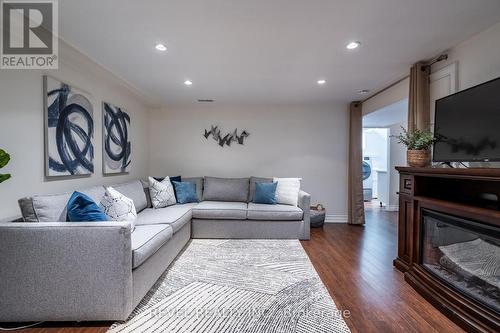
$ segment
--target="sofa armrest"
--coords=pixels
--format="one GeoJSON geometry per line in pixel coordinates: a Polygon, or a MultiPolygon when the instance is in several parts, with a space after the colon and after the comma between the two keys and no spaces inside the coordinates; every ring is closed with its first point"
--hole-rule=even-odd
{"type": "Polygon", "coordinates": [[[298,207],[302,209],[303,211],[303,215],[304,227],[303,236],[301,239],[305,240],[309,240],[310,238],[310,213],[311,195],[305,191],[301,190],[299,193],[298,203],[298,207]]]}
{"type": "Polygon", "coordinates": [[[130,223],[116,222],[69,222],[41,223],[0,223],[0,297],[2,305],[0,309],[0,322],[51,321],[124,320],[132,310],[132,264],[130,223]]]}

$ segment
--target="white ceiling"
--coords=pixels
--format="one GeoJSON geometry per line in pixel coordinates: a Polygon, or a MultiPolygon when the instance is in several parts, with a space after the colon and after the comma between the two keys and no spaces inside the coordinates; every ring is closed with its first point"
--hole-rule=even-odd
{"type": "Polygon", "coordinates": [[[365,115],[363,118],[363,128],[386,128],[396,124],[400,124],[405,127],[407,126],[408,108],[408,99],[404,99],[404,100],[397,102],[365,115]]]}
{"type": "Polygon", "coordinates": [[[219,102],[296,103],[317,103],[346,102],[362,98],[355,91],[362,89],[378,90],[406,75],[411,64],[419,60],[429,58],[500,21],[500,0],[248,0],[65,0],[60,2],[60,37],[98,62],[148,96],[154,104],[192,103],[198,99],[212,98],[219,102]],[[361,40],[362,46],[354,51],[345,50],[345,44],[352,40],[361,40]],[[153,47],[160,40],[168,46],[168,53],[161,53],[153,47]],[[315,81],[324,77],[328,82],[323,86],[318,86],[315,81]],[[184,86],[183,82],[189,78],[195,83],[190,87],[184,86]]]}

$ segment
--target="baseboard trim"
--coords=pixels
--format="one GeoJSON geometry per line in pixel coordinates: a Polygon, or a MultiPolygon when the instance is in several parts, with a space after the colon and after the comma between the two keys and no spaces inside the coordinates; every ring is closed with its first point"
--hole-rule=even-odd
{"type": "Polygon", "coordinates": [[[325,223],[347,223],[348,221],[348,216],[346,215],[326,215],[325,219],[325,223]]]}

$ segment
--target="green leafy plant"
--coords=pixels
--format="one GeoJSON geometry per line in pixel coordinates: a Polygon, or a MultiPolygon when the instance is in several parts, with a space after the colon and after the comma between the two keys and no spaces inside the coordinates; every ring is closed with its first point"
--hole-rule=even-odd
{"type": "MultiPolygon", "coordinates": [[[[6,152],[4,150],[0,149],[0,169],[4,167],[9,163],[10,159],[10,155],[6,152]]],[[[0,183],[1,183],[11,178],[11,174],[0,174],[0,183]]]]}
{"type": "Polygon", "coordinates": [[[399,143],[404,145],[410,150],[428,150],[434,143],[438,141],[438,139],[431,131],[427,130],[421,130],[417,129],[410,132],[403,127],[401,127],[403,132],[396,136],[390,136],[397,138],[399,143]]]}

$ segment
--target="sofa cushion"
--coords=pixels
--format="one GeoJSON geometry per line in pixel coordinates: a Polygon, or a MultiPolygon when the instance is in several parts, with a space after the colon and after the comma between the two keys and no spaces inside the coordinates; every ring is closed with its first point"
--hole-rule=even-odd
{"type": "Polygon", "coordinates": [[[293,221],[301,221],[303,218],[303,211],[299,208],[294,206],[281,204],[273,205],[250,203],[248,205],[247,218],[250,220],[260,220],[293,221]]]}
{"type": "Polygon", "coordinates": [[[198,200],[199,201],[201,201],[203,196],[203,193],[204,181],[203,177],[182,177],[182,181],[185,182],[191,182],[196,184],[196,189],[198,200]]]}
{"type": "Polygon", "coordinates": [[[132,268],[134,269],[138,267],[163,246],[173,236],[173,231],[171,226],[164,224],[159,224],[157,225],[149,225],[137,226],[131,235],[132,261],[132,268]]]}
{"type": "Polygon", "coordinates": [[[23,219],[24,222],[38,222],[38,219],[34,210],[33,203],[33,198],[31,197],[25,197],[18,200],[18,203],[23,219]]]}
{"type": "Polygon", "coordinates": [[[193,209],[193,218],[202,219],[230,219],[245,220],[247,213],[247,203],[241,202],[232,202],[210,201],[203,201],[195,206],[193,209]]]}
{"type": "Polygon", "coordinates": [[[181,229],[186,223],[190,223],[192,216],[192,208],[197,204],[185,204],[183,205],[178,205],[170,206],[165,208],[157,209],[149,208],[145,210],[138,214],[138,218],[136,221],[136,225],[143,225],[166,224],[171,225],[174,233],[181,229]]]}
{"type": "Polygon", "coordinates": [[[252,176],[250,179],[249,190],[249,200],[247,201],[251,202],[253,201],[255,194],[255,184],[256,182],[263,183],[271,183],[273,182],[273,178],[269,178],[257,177],[252,176]]]}
{"type": "Polygon", "coordinates": [[[142,183],[139,179],[134,181],[115,185],[111,186],[117,191],[126,197],[133,200],[136,211],[139,212],[146,208],[147,208],[148,204],[147,200],[142,183]]]}
{"type": "MultiPolygon", "coordinates": [[[[39,222],[65,222],[67,213],[67,203],[73,192],[67,192],[67,193],[48,195],[36,195],[32,197],[33,207],[36,217],[39,222]]],[[[95,186],[90,188],[80,190],[78,191],[90,197],[95,202],[100,202],[104,195],[105,191],[104,186],[95,186]]]]}
{"type": "Polygon", "coordinates": [[[149,189],[149,182],[144,180],[141,180],[141,183],[143,187],[143,189],[146,199],[147,205],[146,203],[146,208],[151,208],[152,206],[152,204],[149,189]]]}
{"type": "Polygon", "coordinates": [[[203,201],[208,201],[240,202],[248,202],[249,184],[249,178],[227,178],[205,177],[204,182],[203,201]]]}

